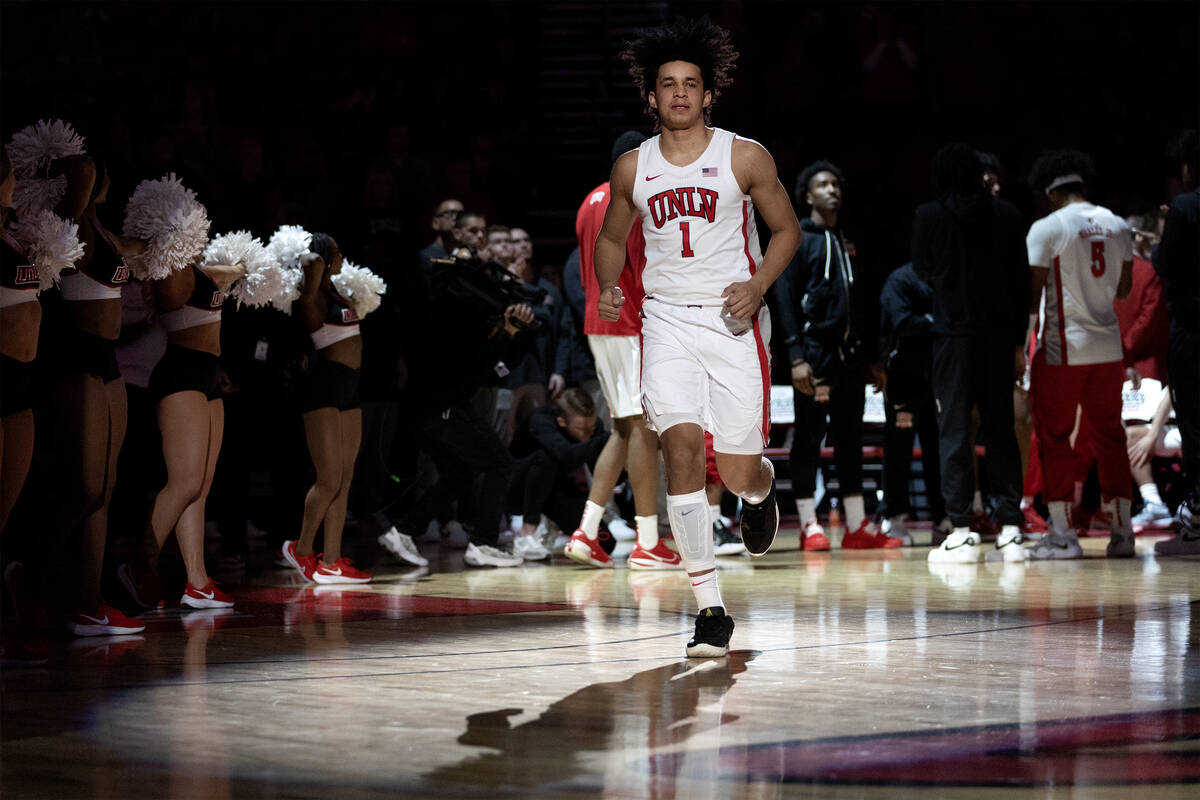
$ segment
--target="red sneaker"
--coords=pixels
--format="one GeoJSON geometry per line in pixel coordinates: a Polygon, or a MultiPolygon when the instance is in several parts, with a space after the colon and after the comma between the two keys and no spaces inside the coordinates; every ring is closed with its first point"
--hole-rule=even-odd
{"type": "Polygon", "coordinates": [[[145,625],[141,621],[128,617],[118,610],[102,603],[98,609],[90,612],[78,611],[67,623],[68,629],[77,637],[134,634],[145,630],[145,625]]]}
{"type": "Polygon", "coordinates": [[[231,608],[234,604],[233,598],[218,588],[217,582],[210,578],[208,582],[202,589],[198,589],[188,582],[180,601],[180,605],[192,608],[231,608]]]}
{"type": "Polygon", "coordinates": [[[295,553],[295,540],[288,540],[283,543],[282,554],[285,560],[308,582],[314,582],[314,574],[320,562],[318,557],[315,553],[303,557],[295,553]]]}
{"type": "Polygon", "coordinates": [[[370,582],[373,576],[369,573],[358,569],[353,564],[352,560],[346,557],[341,557],[329,565],[321,560],[312,575],[312,580],[319,584],[358,584],[370,582]]]}
{"type": "Polygon", "coordinates": [[[1046,533],[1049,529],[1046,521],[1031,505],[1023,509],[1024,520],[1023,533],[1046,533]]]}
{"type": "Polygon", "coordinates": [[[806,551],[829,551],[831,546],[823,528],[818,521],[814,519],[809,521],[804,527],[801,533],[802,549],[806,551]]]}
{"type": "Polygon", "coordinates": [[[572,535],[570,540],[564,548],[564,555],[576,562],[584,565],[603,568],[610,568],[614,566],[611,556],[605,552],[598,538],[594,540],[587,537],[583,530],[577,529],[572,535]]]}
{"type": "Polygon", "coordinates": [[[841,545],[843,549],[872,549],[895,548],[903,546],[903,541],[898,538],[886,536],[871,522],[864,520],[856,530],[845,535],[841,545]]]}
{"type": "Polygon", "coordinates": [[[667,547],[661,539],[656,543],[655,547],[649,550],[645,549],[638,543],[628,557],[628,565],[630,569],[649,570],[659,570],[676,569],[681,566],[681,557],[677,552],[667,547]]]}

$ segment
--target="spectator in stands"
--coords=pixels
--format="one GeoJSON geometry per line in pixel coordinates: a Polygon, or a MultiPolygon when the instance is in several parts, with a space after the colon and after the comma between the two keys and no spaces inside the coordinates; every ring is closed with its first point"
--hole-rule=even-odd
{"type": "Polygon", "coordinates": [[[551,405],[536,408],[514,438],[511,450],[516,461],[509,503],[511,512],[520,512],[523,518],[522,528],[514,540],[513,552],[527,560],[544,560],[552,555],[535,533],[543,513],[564,531],[577,523],[583,513],[588,494],[584,466],[593,466],[610,435],[597,421],[595,404],[584,390],[574,387],[567,390],[551,405]]]}
{"type": "Polygon", "coordinates": [[[452,198],[441,201],[436,208],[432,220],[432,227],[435,232],[435,238],[433,242],[419,253],[419,260],[426,277],[432,272],[431,258],[449,258],[457,243],[453,231],[458,214],[462,212],[464,207],[461,201],[452,198]]]}
{"type": "Polygon", "coordinates": [[[1189,494],[1176,513],[1181,529],[1175,538],[1155,544],[1156,553],[1167,555],[1200,553],[1200,269],[1200,187],[1200,142],[1195,128],[1180,135],[1172,145],[1171,154],[1179,168],[1185,192],[1175,198],[1165,220],[1161,242],[1154,254],[1153,263],[1166,288],[1170,321],[1170,335],[1167,358],[1168,377],[1182,441],[1183,478],[1189,494]]]}
{"type": "Polygon", "coordinates": [[[986,466],[997,519],[1003,527],[996,544],[999,551],[1015,546],[1014,556],[1021,554],[1020,457],[1013,431],[1012,382],[1023,373],[1028,299],[1028,273],[1022,220],[1016,207],[990,194],[980,179],[978,154],[966,144],[948,143],[934,157],[931,179],[937,200],[921,205],[915,213],[912,242],[914,272],[933,289],[933,325],[932,382],[937,406],[943,498],[954,530],[930,555],[930,561],[979,561],[981,537],[970,529],[974,483],[972,466],[971,407],[978,405],[987,449],[986,466]]]}
{"type": "Polygon", "coordinates": [[[483,249],[486,242],[485,236],[487,224],[485,218],[481,213],[473,211],[460,211],[455,216],[453,226],[450,233],[453,241],[451,249],[451,256],[477,256],[483,249]]]}
{"type": "Polygon", "coordinates": [[[885,400],[886,419],[883,470],[885,533],[910,546],[913,542],[907,528],[912,512],[909,496],[909,485],[914,437],[919,435],[924,470],[923,478],[934,526],[934,544],[939,545],[949,533],[941,487],[936,408],[931,380],[932,316],[932,290],[914,272],[912,264],[908,263],[891,273],[885,282],[880,300],[881,306],[880,344],[887,373],[885,400]]]}
{"type": "Polygon", "coordinates": [[[852,264],[852,252],[839,225],[844,185],[841,171],[829,161],[817,161],[803,169],[796,184],[795,201],[812,209],[808,218],[802,220],[803,237],[798,251],[774,287],[785,344],[791,363],[795,413],[795,432],[791,455],[792,481],[802,528],[802,547],[806,550],[829,550],[829,541],[816,518],[814,498],[820,449],[827,431],[831,429],[837,475],[848,527],[842,545],[847,548],[875,548],[900,546],[900,539],[888,540],[866,516],[862,494],[862,424],[867,368],[875,384],[882,388],[887,378],[874,360],[874,343],[864,344],[866,308],[877,299],[866,294],[852,264]]]}

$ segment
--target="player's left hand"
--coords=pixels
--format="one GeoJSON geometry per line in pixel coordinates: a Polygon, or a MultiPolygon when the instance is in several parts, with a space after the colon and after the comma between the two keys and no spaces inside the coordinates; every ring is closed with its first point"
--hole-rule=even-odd
{"type": "Polygon", "coordinates": [[[1128,457],[1131,467],[1136,468],[1148,463],[1153,453],[1157,438],[1151,428],[1147,428],[1146,433],[1133,439],[1127,446],[1128,457]]]}
{"type": "Polygon", "coordinates": [[[887,382],[887,374],[882,364],[875,362],[871,362],[867,367],[869,381],[874,388],[881,393],[886,392],[887,382]]]}
{"type": "Polygon", "coordinates": [[[1142,377],[1138,371],[1133,367],[1128,367],[1125,371],[1126,377],[1131,383],[1132,389],[1136,390],[1140,389],[1141,379],[1142,377]]]}
{"type": "Polygon", "coordinates": [[[762,302],[763,292],[753,280],[733,283],[726,287],[722,293],[722,297],[725,298],[724,307],[735,319],[750,320],[758,311],[762,302]]]}
{"type": "Polygon", "coordinates": [[[550,399],[557,399],[565,389],[565,379],[562,375],[555,373],[550,376],[547,387],[550,395],[550,399]]]}
{"type": "Polygon", "coordinates": [[[1013,372],[1013,378],[1015,382],[1020,383],[1025,374],[1026,368],[1026,354],[1024,346],[1017,346],[1014,353],[1013,372]]]}

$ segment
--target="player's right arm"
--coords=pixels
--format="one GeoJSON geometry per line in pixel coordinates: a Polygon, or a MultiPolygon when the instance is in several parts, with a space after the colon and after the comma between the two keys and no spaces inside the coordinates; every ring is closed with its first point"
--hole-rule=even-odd
{"type": "Polygon", "coordinates": [[[595,244],[595,272],[599,288],[598,309],[600,318],[606,321],[618,321],[624,298],[617,285],[626,260],[626,242],[637,215],[632,194],[636,176],[638,151],[631,151],[621,156],[614,165],[610,180],[610,201],[605,215],[604,222],[595,244]]]}

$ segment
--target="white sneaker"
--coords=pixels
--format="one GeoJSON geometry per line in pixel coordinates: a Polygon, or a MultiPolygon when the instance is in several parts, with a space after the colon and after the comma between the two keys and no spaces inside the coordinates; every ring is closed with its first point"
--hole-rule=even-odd
{"type": "Polygon", "coordinates": [[[515,537],[513,545],[513,554],[520,557],[526,561],[540,561],[550,558],[551,554],[544,545],[540,537],[536,533],[528,535],[519,535],[515,537]]]}
{"type": "Polygon", "coordinates": [[[1107,557],[1118,558],[1126,558],[1135,556],[1135,535],[1132,527],[1124,530],[1113,530],[1110,535],[1110,540],[1106,550],[1107,557]]]}
{"type": "Polygon", "coordinates": [[[985,561],[1018,562],[1025,561],[1026,553],[1022,546],[1023,536],[1019,527],[1014,525],[1004,525],[997,537],[994,547],[986,552],[985,561]]]}
{"type": "Polygon", "coordinates": [[[1173,517],[1169,509],[1162,503],[1145,503],[1142,510],[1132,518],[1131,523],[1135,530],[1139,528],[1167,528],[1172,524],[1173,517]]]}
{"type": "Polygon", "coordinates": [[[881,528],[881,532],[887,536],[900,539],[904,546],[912,546],[913,542],[912,537],[907,528],[906,523],[909,521],[907,513],[886,518],[882,521],[881,528]]]}
{"type": "Polygon", "coordinates": [[[455,549],[463,549],[468,547],[470,542],[469,535],[461,523],[456,520],[451,520],[441,529],[445,535],[444,543],[449,547],[455,549]]]}
{"type": "Polygon", "coordinates": [[[979,534],[964,528],[957,528],[947,536],[940,546],[931,550],[928,557],[929,563],[974,563],[979,561],[982,555],[979,545],[981,540],[979,534]]]}
{"type": "Polygon", "coordinates": [[[616,541],[631,541],[636,540],[637,536],[636,530],[623,519],[614,517],[607,527],[610,533],[616,541]]]}
{"type": "Polygon", "coordinates": [[[400,561],[419,567],[428,566],[428,560],[420,554],[411,536],[401,533],[393,526],[386,532],[378,537],[378,543],[400,561]]]}
{"type": "Polygon", "coordinates": [[[1074,533],[1065,533],[1055,530],[1048,534],[1034,547],[1026,551],[1027,557],[1031,560],[1054,560],[1077,559],[1082,557],[1082,550],[1077,537],[1074,533]]]}
{"type": "Polygon", "coordinates": [[[518,567],[525,561],[523,557],[509,553],[499,548],[486,545],[478,545],[468,542],[464,558],[465,563],[470,566],[481,567],[518,567]]]}

